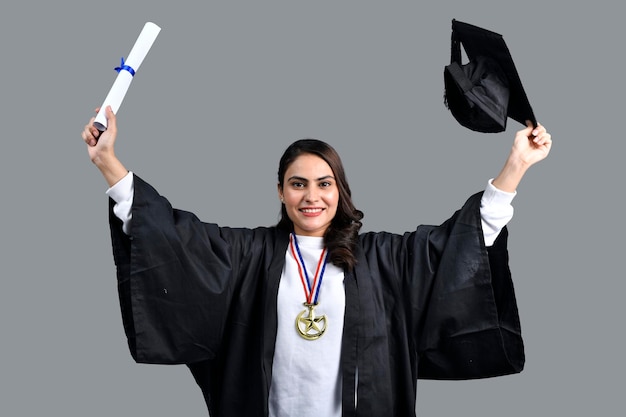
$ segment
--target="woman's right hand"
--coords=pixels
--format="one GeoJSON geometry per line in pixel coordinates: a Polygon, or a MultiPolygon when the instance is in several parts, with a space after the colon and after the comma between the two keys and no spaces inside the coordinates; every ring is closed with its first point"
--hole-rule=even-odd
{"type": "MultiPolygon", "coordinates": [[[[110,106],[106,106],[105,113],[107,121],[107,128],[104,132],[100,132],[94,125],[95,117],[92,117],[82,132],[82,137],[87,146],[88,153],[91,160],[98,168],[102,173],[110,187],[116,183],[128,173],[126,169],[116,157],[114,148],[117,132],[116,117],[110,106]]],[[[96,109],[96,114],[99,110],[100,109],[96,109]]]]}
{"type": "MultiPolygon", "coordinates": [[[[105,114],[107,121],[107,129],[103,132],[101,132],[94,126],[95,116],[90,119],[87,125],[85,125],[82,135],[83,139],[88,146],[88,151],[91,161],[95,164],[103,163],[105,159],[111,159],[115,157],[114,145],[117,134],[116,117],[109,105],[105,110],[105,114]]],[[[100,110],[97,107],[96,113],[100,110]]]]}

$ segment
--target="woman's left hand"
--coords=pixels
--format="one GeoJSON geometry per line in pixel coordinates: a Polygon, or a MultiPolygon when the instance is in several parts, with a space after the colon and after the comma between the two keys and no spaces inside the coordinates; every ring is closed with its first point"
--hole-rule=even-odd
{"type": "Polygon", "coordinates": [[[547,157],[551,149],[552,143],[551,135],[546,131],[545,127],[539,123],[535,129],[530,121],[526,128],[518,131],[515,136],[513,145],[511,151],[503,168],[499,175],[491,182],[495,187],[503,191],[510,192],[514,192],[522,179],[527,169],[531,166],[547,157]]]}
{"type": "Polygon", "coordinates": [[[513,147],[511,151],[511,157],[516,158],[522,163],[529,167],[547,157],[550,151],[552,144],[551,136],[546,130],[544,126],[538,123],[537,127],[533,129],[532,123],[527,121],[528,127],[517,132],[514,141],[513,147]]]}

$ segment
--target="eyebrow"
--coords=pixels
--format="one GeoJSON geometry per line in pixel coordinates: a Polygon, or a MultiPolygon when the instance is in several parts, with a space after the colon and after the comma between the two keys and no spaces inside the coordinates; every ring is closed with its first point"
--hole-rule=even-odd
{"type": "MultiPolygon", "coordinates": [[[[306,182],[310,181],[306,178],[297,176],[293,176],[289,178],[288,177],[287,181],[297,180],[305,182],[306,182]]],[[[335,179],[332,175],[328,175],[316,179],[313,181],[320,181],[330,179],[335,179]]]]}

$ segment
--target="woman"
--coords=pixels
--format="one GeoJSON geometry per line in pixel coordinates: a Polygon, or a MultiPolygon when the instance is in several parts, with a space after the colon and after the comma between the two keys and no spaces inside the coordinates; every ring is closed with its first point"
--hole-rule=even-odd
{"type": "Polygon", "coordinates": [[[107,107],[108,129],[100,135],[91,119],[82,132],[91,159],[107,180],[111,202],[111,231],[124,324],[132,357],[138,362],[187,365],[201,388],[211,416],[382,416],[414,416],[416,378],[465,379],[502,375],[522,371],[524,356],[518,316],[508,264],[506,224],[512,216],[511,200],[526,170],[549,154],[552,138],[541,125],[517,131],[511,151],[500,174],[441,226],[419,226],[415,231],[401,235],[386,233],[359,233],[363,214],[354,207],[340,158],[330,146],[318,140],[294,141],[281,158],[278,174],[278,195],[282,205],[282,218],[275,228],[234,229],[201,222],[191,213],[175,209],[149,185],[122,165],[114,151],[117,128],[115,114],[107,107]]]}

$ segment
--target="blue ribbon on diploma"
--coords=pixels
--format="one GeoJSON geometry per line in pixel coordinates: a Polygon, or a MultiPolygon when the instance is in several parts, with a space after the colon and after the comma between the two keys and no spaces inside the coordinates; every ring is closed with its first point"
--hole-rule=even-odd
{"type": "Polygon", "coordinates": [[[114,68],[119,74],[120,72],[120,71],[124,70],[128,71],[134,78],[135,72],[135,70],[131,67],[125,64],[123,56],[121,59],[121,63],[119,67],[114,68]]]}

